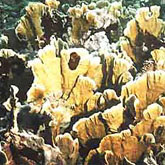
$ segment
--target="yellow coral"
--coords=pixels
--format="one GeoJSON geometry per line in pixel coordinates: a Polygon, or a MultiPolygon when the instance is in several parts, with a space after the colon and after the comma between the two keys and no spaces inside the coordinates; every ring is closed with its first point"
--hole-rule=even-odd
{"type": "Polygon", "coordinates": [[[27,18],[23,16],[23,18],[22,16],[19,24],[18,24],[15,30],[17,36],[19,40],[22,40],[20,41],[25,40],[26,41],[34,39],[33,38],[33,32],[30,24],[28,20],[29,19],[25,19],[27,18]]]}
{"type": "Polygon", "coordinates": [[[91,11],[89,11],[88,13],[87,11],[86,18],[86,19],[88,22],[89,23],[92,25],[95,25],[93,26],[97,25],[97,16],[95,12],[91,11]]]}
{"type": "MultiPolygon", "coordinates": [[[[125,130],[120,133],[117,133],[105,136],[101,141],[98,148],[96,149],[98,154],[105,154],[104,158],[106,159],[104,160],[108,162],[106,163],[110,165],[114,163],[118,163],[124,159],[124,157],[125,157],[132,162],[136,162],[140,157],[146,149],[146,148],[143,144],[139,142],[137,137],[131,135],[131,131],[129,130],[125,130]]],[[[96,153],[92,150],[91,150],[88,155],[86,159],[86,164],[88,164],[88,162],[96,153]]]]}
{"type": "Polygon", "coordinates": [[[79,154],[79,144],[78,139],[73,140],[72,136],[68,133],[63,134],[65,135],[58,135],[55,140],[56,142],[56,144],[59,148],[62,153],[65,160],[66,160],[67,164],[71,165],[75,165],[77,161],[79,154]]]}
{"type": "Polygon", "coordinates": [[[116,23],[118,18],[120,14],[121,4],[120,2],[115,2],[117,3],[112,3],[111,7],[108,12],[107,10],[109,9],[98,9],[98,8],[91,10],[87,9],[89,8],[91,7],[89,4],[88,8],[87,7],[86,5],[82,5],[82,7],[77,7],[69,8],[69,13],[72,19],[71,40],[72,42],[76,44],[81,44],[81,42],[83,39],[83,35],[89,31],[90,29],[90,27],[95,29],[102,28],[105,26],[105,28],[109,26],[110,22],[111,24],[116,23]],[[110,14],[107,13],[109,12],[110,14]],[[108,20],[113,20],[111,21],[108,20]]]}
{"type": "Polygon", "coordinates": [[[148,35],[152,35],[157,38],[157,37],[161,36],[160,35],[163,31],[163,20],[159,19],[160,7],[158,6],[151,6],[150,8],[148,7],[143,7],[138,9],[136,14],[135,19],[130,20],[127,24],[127,26],[124,31],[124,35],[128,38],[130,39],[128,40],[130,41],[121,39],[121,47],[123,51],[127,51],[126,52],[134,61],[135,62],[139,62],[138,56],[136,48],[137,38],[142,35],[144,37],[148,35]]]}
{"type": "Polygon", "coordinates": [[[135,19],[132,20],[127,23],[127,26],[125,30],[124,31],[124,35],[128,37],[131,41],[132,44],[134,44],[137,36],[138,35],[138,31],[137,24],[135,19]]]}
{"type": "Polygon", "coordinates": [[[49,7],[53,9],[57,9],[60,4],[60,1],[54,0],[45,0],[45,4],[49,6],[49,7]]]}
{"type": "Polygon", "coordinates": [[[40,38],[42,37],[44,33],[41,26],[41,19],[43,15],[47,13],[47,6],[41,3],[29,3],[29,4],[25,9],[27,13],[27,16],[30,17],[35,29],[37,37],[40,38]]]}
{"type": "Polygon", "coordinates": [[[72,7],[74,8],[69,8],[68,12],[69,12],[70,15],[76,18],[80,18],[82,16],[83,12],[84,11],[80,8],[72,7]]]}
{"type": "Polygon", "coordinates": [[[81,119],[73,125],[73,129],[72,127],[73,132],[72,134],[79,139],[80,143],[85,145],[88,140],[97,138],[101,138],[105,136],[106,134],[104,127],[104,125],[98,118],[98,114],[93,114],[95,115],[90,116],[88,120],[88,118],[83,118],[81,119]]]}
{"type": "Polygon", "coordinates": [[[151,54],[155,62],[159,62],[160,60],[164,60],[165,58],[165,48],[163,47],[159,48],[161,49],[156,49],[151,52],[151,54]]]}
{"type": "MultiPolygon", "coordinates": [[[[114,84],[118,82],[116,81],[120,81],[121,82],[123,81],[122,79],[120,80],[122,81],[118,80],[120,76],[123,76],[121,75],[125,74],[125,78],[127,77],[126,72],[128,72],[128,71],[131,67],[132,65],[127,61],[123,59],[117,59],[117,57],[114,61],[113,65],[113,69],[112,82],[114,84]]],[[[125,79],[124,81],[125,81],[127,81],[123,83],[125,83],[129,81],[133,79],[131,75],[130,77],[128,74],[128,80],[125,79]]]]}
{"type": "Polygon", "coordinates": [[[153,130],[155,130],[160,126],[165,126],[165,116],[160,116],[158,117],[157,117],[155,121],[153,123],[153,130]]]}
{"type": "Polygon", "coordinates": [[[106,110],[102,113],[97,113],[93,115],[88,118],[83,118],[74,124],[72,129],[73,131],[73,135],[75,135],[79,139],[82,144],[86,144],[87,141],[91,139],[100,138],[104,137],[106,134],[107,133],[106,130],[103,120],[106,122],[106,126],[107,125],[110,132],[117,132],[118,129],[123,122],[123,111],[124,109],[121,104],[117,104],[119,105],[114,106],[111,108],[106,110]],[[103,119],[100,119],[101,118],[103,119]]]}
{"type": "Polygon", "coordinates": [[[162,20],[158,19],[160,10],[160,7],[158,6],[151,6],[151,14],[148,7],[145,7],[138,9],[136,16],[136,20],[138,21],[140,27],[144,34],[147,32],[150,34],[155,35],[153,36],[158,37],[160,35],[162,28],[162,22],[163,24],[162,20]]]}
{"type": "Polygon", "coordinates": [[[85,75],[87,73],[88,69],[90,63],[88,57],[89,54],[88,51],[82,48],[71,48],[73,49],[63,50],[61,52],[61,63],[62,69],[61,71],[63,79],[62,86],[64,94],[64,97],[67,97],[74,84],[76,80],[79,75],[85,75]],[[68,64],[72,53],[76,53],[80,58],[80,62],[79,60],[77,67],[73,70],[71,70],[68,64]]]}
{"type": "Polygon", "coordinates": [[[111,103],[112,100],[112,103],[115,99],[115,101],[119,101],[119,97],[117,96],[115,91],[111,89],[107,89],[106,91],[105,89],[103,93],[97,92],[89,98],[89,99],[86,104],[87,108],[87,111],[98,110],[104,110],[106,108],[107,104],[111,103]]]}
{"type": "Polygon", "coordinates": [[[114,90],[110,89],[105,89],[107,90],[104,90],[103,94],[107,101],[115,100],[119,100],[119,98],[114,90]]]}
{"type": "Polygon", "coordinates": [[[165,48],[163,47],[159,48],[161,49],[156,49],[151,52],[152,57],[154,60],[156,64],[156,69],[158,70],[165,69],[165,48]]]}
{"type": "Polygon", "coordinates": [[[97,92],[95,94],[91,96],[87,102],[87,111],[91,111],[99,108],[98,103],[99,98],[103,95],[101,94],[103,93],[97,92]]]}
{"type": "Polygon", "coordinates": [[[94,80],[96,84],[97,88],[100,88],[102,84],[103,75],[102,70],[102,65],[99,57],[95,57],[91,56],[90,58],[89,56],[89,60],[90,64],[87,72],[86,75],[87,76],[94,80]]]}
{"type": "Polygon", "coordinates": [[[45,94],[53,93],[54,92],[58,92],[62,90],[61,87],[61,83],[62,79],[61,75],[60,58],[56,57],[55,50],[54,46],[48,45],[46,47],[40,50],[39,51],[38,56],[39,54],[39,58],[37,58],[29,63],[29,64],[32,68],[33,73],[35,77],[34,80],[33,84],[38,84],[44,87],[45,89],[45,94]],[[51,69],[50,67],[51,65],[51,69]]]}
{"type": "Polygon", "coordinates": [[[71,118],[73,115],[72,111],[68,108],[67,107],[59,106],[59,107],[52,109],[52,111],[47,114],[50,114],[52,117],[54,119],[50,121],[49,126],[51,127],[52,139],[52,140],[55,145],[55,140],[56,136],[60,134],[60,128],[63,127],[63,129],[64,129],[69,126],[69,124],[71,120],[71,118]]]}
{"type": "Polygon", "coordinates": [[[114,2],[112,3],[111,4],[109,9],[109,13],[115,17],[119,17],[120,15],[120,10],[122,7],[122,3],[120,2],[114,2]]]}
{"type": "Polygon", "coordinates": [[[134,81],[130,82],[129,82],[124,86],[122,88],[121,97],[124,98],[124,97],[127,98],[132,94],[135,94],[136,96],[139,100],[139,109],[136,109],[137,116],[135,117],[139,118],[141,115],[141,110],[142,110],[148,106],[146,105],[148,105],[156,101],[157,98],[158,100],[159,95],[163,93],[165,90],[164,91],[165,73],[162,71],[156,71],[154,72],[148,72],[140,77],[140,78],[134,81]],[[141,92],[142,91],[144,92],[141,92]]]}
{"type": "MultiPolygon", "coordinates": [[[[134,53],[133,50],[133,49],[128,40],[121,39],[121,43],[120,41],[122,51],[126,52],[129,57],[135,62],[136,62],[136,58],[134,53]]],[[[129,35],[128,33],[127,35],[129,35]]]]}
{"type": "Polygon", "coordinates": [[[162,111],[162,107],[159,105],[155,103],[150,105],[149,105],[146,110],[143,111],[143,116],[145,120],[155,119],[161,115],[162,111]]]}
{"type": "Polygon", "coordinates": [[[93,95],[93,91],[96,87],[96,85],[94,81],[88,77],[85,77],[80,75],[78,78],[74,88],[72,90],[66,104],[71,105],[75,105],[76,107],[75,111],[75,115],[78,114],[80,114],[81,110],[83,113],[84,109],[84,106],[88,99],[93,95]]]}
{"type": "Polygon", "coordinates": [[[48,6],[42,3],[32,3],[32,2],[25,8],[26,12],[26,15],[23,16],[19,22],[19,23],[16,28],[15,31],[18,38],[18,39],[22,40],[26,40],[27,41],[31,44],[34,44],[36,39],[40,40],[43,37],[44,33],[41,26],[41,21],[42,17],[48,13],[48,6]]]}

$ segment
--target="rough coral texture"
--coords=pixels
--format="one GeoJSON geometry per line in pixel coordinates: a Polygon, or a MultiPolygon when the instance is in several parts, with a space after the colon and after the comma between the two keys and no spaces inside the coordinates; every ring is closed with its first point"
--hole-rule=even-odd
{"type": "Polygon", "coordinates": [[[47,15],[48,6],[47,6],[42,3],[29,3],[25,10],[27,11],[26,15],[21,18],[20,22],[17,26],[16,29],[16,33],[19,39],[21,40],[25,40],[30,42],[34,42],[31,44],[34,44],[36,39],[40,40],[43,37],[44,33],[41,26],[41,19],[46,13],[47,15]]]}
{"type": "Polygon", "coordinates": [[[123,108],[120,104],[116,106],[115,106],[110,109],[105,110],[103,113],[97,113],[88,118],[84,118],[79,120],[73,127],[73,134],[77,137],[78,137],[81,143],[84,144],[89,140],[91,139],[100,138],[104,137],[108,132],[117,132],[120,126],[123,122],[123,108]]]}
{"type": "MultiPolygon", "coordinates": [[[[25,15],[21,17],[15,28],[5,30],[0,37],[0,60],[0,164],[19,165],[92,165],[153,165],[162,165],[165,161],[165,92],[165,62],[165,41],[164,36],[165,28],[162,13],[165,11],[152,1],[138,1],[139,8],[134,1],[124,1],[96,0],[81,1],[47,0],[43,2],[30,2],[25,9],[25,15]]],[[[0,2],[0,12],[3,11],[0,2]]]]}
{"type": "Polygon", "coordinates": [[[44,30],[43,24],[42,24],[44,17],[51,17],[51,14],[52,10],[56,10],[61,2],[54,0],[48,0],[44,2],[46,3],[45,4],[40,2],[36,3],[30,2],[26,8],[25,9],[26,13],[25,15],[21,17],[21,19],[18,24],[15,30],[15,32],[19,40],[28,42],[29,47],[31,46],[32,48],[43,47],[43,46],[45,43],[45,41],[44,36],[46,32],[44,30]]]}
{"type": "Polygon", "coordinates": [[[72,136],[68,133],[63,134],[65,135],[58,135],[56,138],[56,143],[60,150],[64,156],[64,158],[67,162],[67,164],[71,164],[72,165],[76,164],[79,153],[79,144],[78,139],[73,140],[72,136]]]}
{"type": "Polygon", "coordinates": [[[82,7],[74,7],[69,9],[69,13],[72,19],[72,32],[71,30],[72,37],[72,42],[76,43],[77,44],[81,44],[81,37],[83,40],[84,35],[90,30],[90,27],[92,27],[96,29],[100,29],[101,28],[105,29],[111,25],[112,24],[114,24],[118,22],[118,17],[120,16],[120,12],[122,5],[120,2],[115,2],[110,5],[108,4],[111,7],[107,8],[101,5],[100,7],[94,8],[93,8],[89,5],[82,5],[82,7]]]}
{"type": "Polygon", "coordinates": [[[34,72],[35,78],[33,83],[34,85],[37,84],[43,86],[44,90],[45,88],[45,93],[47,93],[59,91],[61,90],[61,81],[62,77],[61,76],[60,59],[61,58],[57,57],[56,58],[55,49],[53,46],[47,45],[43,50],[41,49],[38,53],[39,58],[37,58],[29,63],[29,64],[32,68],[33,74],[34,72]],[[52,67],[50,68],[49,66],[51,65],[52,67]]]}
{"type": "Polygon", "coordinates": [[[140,117],[141,115],[141,110],[142,110],[147,107],[147,105],[152,103],[156,101],[161,94],[164,93],[164,77],[165,75],[163,71],[156,71],[154,72],[149,72],[145,74],[141,77],[134,81],[128,83],[124,86],[123,86],[121,94],[122,97],[128,98],[130,94],[135,94],[139,100],[139,106],[136,111],[137,111],[137,117],[140,117]],[[141,92],[142,91],[144,92],[141,92]]]}
{"type": "Polygon", "coordinates": [[[156,69],[159,70],[163,70],[165,66],[164,67],[164,62],[165,48],[163,47],[159,48],[161,49],[156,49],[151,52],[152,57],[156,64],[156,69]]]}
{"type": "Polygon", "coordinates": [[[128,56],[129,56],[137,63],[139,63],[141,59],[142,60],[140,56],[147,56],[146,51],[151,51],[155,48],[158,47],[158,48],[164,45],[164,43],[159,42],[157,38],[159,38],[161,34],[163,34],[164,25],[163,20],[162,20],[158,18],[160,13],[160,6],[152,6],[149,8],[150,7],[145,7],[138,9],[136,14],[135,19],[130,20],[127,24],[127,26],[124,31],[124,34],[127,39],[121,40],[121,46],[123,50],[127,52],[128,56]],[[155,47],[153,49],[151,41],[152,42],[155,37],[155,47]],[[157,41],[158,44],[156,44],[157,41]],[[138,54],[141,53],[141,55],[138,54]]]}

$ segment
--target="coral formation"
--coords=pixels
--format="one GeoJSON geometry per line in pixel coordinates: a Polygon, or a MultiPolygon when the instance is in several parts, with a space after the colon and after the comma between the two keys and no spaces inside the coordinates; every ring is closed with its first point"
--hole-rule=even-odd
{"type": "MultiPolygon", "coordinates": [[[[63,165],[119,165],[123,164],[138,165],[147,164],[164,165],[165,159],[165,84],[165,25],[163,13],[163,8],[159,3],[143,1],[133,4],[136,1],[92,0],[84,1],[46,0],[42,2],[29,2],[24,10],[25,14],[19,14],[20,19],[16,25],[10,29],[0,30],[0,75],[0,164],[25,165],[48,165],[52,164],[63,165]]],[[[6,23],[0,20],[0,27],[6,23]]],[[[2,10],[0,1],[0,14],[2,10]]],[[[2,13],[3,19],[6,14],[2,13]]],[[[19,2],[16,0],[12,3],[19,2]]]]}
{"type": "Polygon", "coordinates": [[[35,44],[35,40],[38,39],[38,41],[43,37],[44,33],[41,26],[41,18],[45,15],[47,14],[48,10],[48,6],[45,5],[41,3],[29,3],[29,4],[25,9],[27,13],[26,15],[22,17],[20,22],[17,26],[15,30],[17,35],[20,40],[25,40],[30,42],[34,42],[31,44],[33,45],[35,44]]]}
{"type": "Polygon", "coordinates": [[[84,118],[79,120],[74,126],[73,124],[73,134],[79,139],[82,144],[85,144],[88,140],[97,138],[101,138],[105,136],[107,133],[116,132],[117,132],[120,126],[123,122],[123,108],[120,103],[119,105],[115,106],[110,109],[105,110],[103,113],[97,113],[93,115],[88,118],[84,118]]]}
{"type": "Polygon", "coordinates": [[[79,152],[79,144],[78,139],[73,140],[72,136],[68,133],[63,134],[65,135],[58,135],[55,140],[57,145],[64,156],[65,161],[66,159],[67,164],[73,165],[76,164],[78,158],[79,152]]]}
{"type": "Polygon", "coordinates": [[[133,59],[135,63],[140,63],[142,60],[147,58],[149,50],[151,52],[154,48],[159,48],[165,44],[159,40],[161,34],[163,34],[164,24],[163,20],[162,20],[158,18],[160,14],[160,6],[152,6],[149,8],[150,7],[145,7],[138,9],[136,14],[135,19],[130,20],[127,24],[127,26],[124,31],[124,33],[125,39],[121,39],[121,46],[123,50],[127,52],[128,56],[129,56],[133,59]],[[152,42],[153,40],[154,44],[152,46],[152,42]]]}
{"type": "Polygon", "coordinates": [[[141,118],[141,113],[147,106],[148,105],[154,102],[158,99],[159,95],[163,94],[164,92],[164,75],[165,77],[164,71],[157,71],[153,72],[148,72],[136,80],[131,82],[129,82],[124,86],[123,87],[121,92],[121,96],[124,98],[128,98],[131,94],[135,94],[136,96],[139,100],[139,105],[138,105],[136,110],[137,116],[137,118],[141,118]],[[142,91],[144,92],[141,92],[142,91]]]}

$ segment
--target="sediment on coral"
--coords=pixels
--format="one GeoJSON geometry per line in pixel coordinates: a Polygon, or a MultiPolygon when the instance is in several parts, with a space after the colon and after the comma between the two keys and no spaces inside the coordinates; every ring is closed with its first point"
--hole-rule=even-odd
{"type": "MultiPolygon", "coordinates": [[[[18,165],[22,164],[33,165],[48,165],[52,164],[63,165],[114,165],[127,164],[138,165],[147,164],[162,165],[165,161],[165,91],[165,26],[162,1],[158,3],[149,1],[134,1],[94,0],[82,1],[47,0],[35,2],[29,2],[24,9],[24,14],[18,14],[19,20],[11,29],[2,29],[0,39],[0,164],[18,165]]],[[[0,13],[2,9],[1,4],[6,4],[4,0],[0,4],[0,13]]],[[[6,22],[0,21],[0,26],[4,26],[6,22]]],[[[3,11],[2,17],[6,16],[3,11]]],[[[13,4],[19,1],[15,0],[13,4]]]]}

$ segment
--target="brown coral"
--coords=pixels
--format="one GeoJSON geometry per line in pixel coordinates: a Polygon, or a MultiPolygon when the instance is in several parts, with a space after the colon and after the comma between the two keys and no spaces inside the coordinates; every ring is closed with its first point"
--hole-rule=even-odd
{"type": "Polygon", "coordinates": [[[31,133],[29,134],[25,132],[21,133],[15,132],[10,132],[7,136],[7,141],[8,141],[4,147],[4,152],[8,152],[7,155],[7,156],[12,156],[9,154],[11,153],[13,157],[13,160],[9,157],[10,163],[13,164],[34,164],[34,165],[39,163],[48,165],[53,163],[54,164],[60,164],[65,165],[66,163],[58,147],[56,146],[53,147],[49,145],[44,143],[44,140],[40,137],[31,133]],[[34,154],[30,154],[29,156],[29,152],[34,154]]]}

